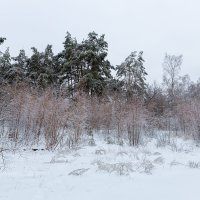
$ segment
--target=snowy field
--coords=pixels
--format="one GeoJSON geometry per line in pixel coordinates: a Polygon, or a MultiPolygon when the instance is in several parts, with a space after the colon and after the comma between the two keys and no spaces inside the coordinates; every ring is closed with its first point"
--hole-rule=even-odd
{"type": "Polygon", "coordinates": [[[103,141],[96,142],[96,146],[84,146],[71,150],[60,150],[55,152],[23,150],[14,152],[7,152],[4,154],[6,162],[5,169],[0,172],[0,200],[68,200],[122,200],[131,200],[135,199],[140,200],[200,200],[200,192],[199,188],[200,182],[200,148],[191,142],[178,140],[173,145],[169,145],[163,148],[158,148],[154,142],[151,142],[146,145],[137,148],[108,144],[103,141]]]}

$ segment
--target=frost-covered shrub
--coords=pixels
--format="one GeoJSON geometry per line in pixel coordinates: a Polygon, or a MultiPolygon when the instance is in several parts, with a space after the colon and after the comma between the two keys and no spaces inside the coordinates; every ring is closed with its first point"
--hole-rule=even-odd
{"type": "Polygon", "coordinates": [[[110,173],[115,173],[119,175],[129,175],[131,171],[132,173],[133,171],[132,164],[130,163],[123,163],[125,162],[111,164],[107,163],[106,163],[99,161],[98,163],[97,161],[98,170],[103,171],[110,173]]]}
{"type": "Polygon", "coordinates": [[[144,159],[143,158],[142,162],[141,162],[137,164],[136,165],[136,170],[140,172],[140,173],[144,173],[151,174],[153,169],[154,169],[154,166],[151,161],[144,159]]]}
{"type": "Polygon", "coordinates": [[[88,143],[89,146],[96,146],[96,145],[95,141],[93,137],[90,137],[88,143]]]}
{"type": "Polygon", "coordinates": [[[179,162],[175,160],[173,160],[170,164],[171,168],[173,166],[185,165],[184,164],[179,162]]]}
{"type": "Polygon", "coordinates": [[[115,144],[115,143],[114,139],[110,136],[109,136],[106,138],[107,144],[115,144]]]}
{"type": "Polygon", "coordinates": [[[117,143],[118,145],[123,146],[124,145],[124,141],[121,139],[119,139],[117,143]]]}
{"type": "Polygon", "coordinates": [[[133,172],[132,164],[130,163],[118,163],[114,164],[114,166],[113,171],[120,175],[129,175],[130,172],[133,172]]]}
{"type": "Polygon", "coordinates": [[[191,161],[190,160],[188,164],[189,168],[200,168],[200,162],[191,161]]]}
{"type": "Polygon", "coordinates": [[[80,168],[82,169],[78,169],[74,170],[67,175],[79,176],[83,175],[85,173],[90,169],[88,168],[80,168]]]}
{"type": "Polygon", "coordinates": [[[106,152],[104,149],[99,149],[95,151],[95,154],[99,155],[103,155],[107,153],[106,152]]]}
{"type": "Polygon", "coordinates": [[[156,146],[159,147],[165,147],[165,146],[170,144],[170,133],[168,132],[161,131],[163,132],[158,132],[156,136],[156,146]]]}

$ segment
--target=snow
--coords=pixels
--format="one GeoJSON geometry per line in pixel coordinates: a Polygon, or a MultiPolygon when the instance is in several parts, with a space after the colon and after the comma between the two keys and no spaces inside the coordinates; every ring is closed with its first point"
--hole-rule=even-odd
{"type": "Polygon", "coordinates": [[[176,147],[169,145],[163,148],[157,148],[154,141],[142,146],[136,148],[111,144],[107,145],[104,141],[98,140],[96,146],[84,146],[71,150],[57,150],[56,152],[44,151],[27,151],[5,152],[6,165],[5,169],[0,172],[0,200],[58,200],[81,200],[108,200],[112,199],[119,200],[123,199],[127,200],[131,200],[135,199],[140,200],[184,200],[189,199],[196,200],[200,200],[200,192],[199,188],[200,178],[200,165],[198,165],[200,152],[200,148],[191,142],[180,140],[176,141],[176,147]]]}

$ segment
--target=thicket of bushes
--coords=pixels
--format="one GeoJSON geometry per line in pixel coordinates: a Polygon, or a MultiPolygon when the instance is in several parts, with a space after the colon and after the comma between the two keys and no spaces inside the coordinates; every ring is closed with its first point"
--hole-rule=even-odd
{"type": "Polygon", "coordinates": [[[17,145],[22,144],[29,145],[44,142],[47,149],[53,149],[57,147],[64,146],[73,147],[80,143],[83,138],[90,140],[95,133],[102,134],[109,143],[115,142],[121,145],[125,142],[133,146],[137,146],[141,142],[144,135],[153,136],[156,131],[166,131],[165,142],[169,142],[174,135],[183,136],[197,140],[200,140],[200,101],[195,98],[189,98],[186,100],[182,100],[176,104],[172,110],[167,107],[162,107],[162,113],[158,112],[160,106],[167,105],[167,101],[162,98],[158,99],[156,98],[150,102],[145,101],[136,96],[127,102],[123,95],[116,93],[112,95],[99,97],[95,96],[89,96],[84,93],[76,95],[73,99],[57,95],[52,88],[47,89],[42,91],[38,89],[33,89],[28,86],[5,86],[0,88],[0,134],[1,140],[7,138],[17,145]]]}

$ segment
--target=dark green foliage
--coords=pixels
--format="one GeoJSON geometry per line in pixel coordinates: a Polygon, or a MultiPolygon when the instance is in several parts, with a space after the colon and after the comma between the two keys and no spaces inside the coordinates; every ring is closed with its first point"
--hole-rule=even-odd
{"type": "Polygon", "coordinates": [[[130,97],[134,94],[139,95],[144,95],[146,87],[146,83],[145,82],[146,78],[144,77],[148,74],[146,72],[143,64],[144,62],[143,56],[143,52],[139,52],[138,55],[136,51],[130,54],[121,65],[117,66],[117,76],[123,83],[123,87],[128,97],[130,97]]]}
{"type": "Polygon", "coordinates": [[[106,79],[111,78],[111,71],[112,67],[109,62],[106,58],[108,49],[107,50],[108,44],[104,39],[104,35],[100,36],[94,32],[88,34],[88,38],[79,44],[76,40],[72,38],[68,32],[65,39],[63,52],[57,56],[57,60],[60,60],[61,65],[61,69],[59,79],[62,84],[67,88],[69,94],[73,96],[74,93],[79,90],[83,90],[89,94],[98,94],[98,95],[102,93],[106,85],[106,79]]]}
{"type": "Polygon", "coordinates": [[[4,82],[4,80],[6,76],[7,72],[8,73],[12,66],[11,63],[11,58],[9,50],[9,48],[7,48],[5,52],[1,54],[3,55],[0,56],[0,82],[4,82]]]}
{"type": "Polygon", "coordinates": [[[27,59],[28,59],[26,55],[25,56],[25,52],[24,50],[20,50],[19,55],[17,57],[13,57],[12,60],[15,62],[12,65],[12,66],[9,70],[5,76],[6,82],[11,83],[17,83],[23,81],[25,79],[27,67],[27,59]]]}
{"type": "Polygon", "coordinates": [[[80,77],[80,73],[81,73],[79,68],[82,68],[80,67],[79,56],[78,58],[79,51],[77,41],[71,37],[71,34],[67,32],[67,36],[65,38],[64,46],[64,50],[59,54],[56,57],[57,63],[59,63],[59,70],[60,68],[59,75],[59,81],[64,87],[69,95],[73,96],[73,95],[76,85],[79,81],[80,77]]]}
{"type": "Polygon", "coordinates": [[[33,47],[31,48],[33,52],[32,56],[27,61],[27,76],[30,83],[36,85],[40,87],[45,87],[53,83],[56,79],[54,75],[55,64],[54,61],[54,57],[51,44],[46,46],[45,52],[40,53],[35,47],[33,47]]]}
{"type": "Polygon", "coordinates": [[[106,79],[108,79],[112,78],[111,73],[111,69],[113,68],[108,60],[106,60],[108,48],[108,44],[107,43],[104,39],[104,35],[99,36],[94,32],[88,34],[88,38],[82,42],[82,48],[81,57],[83,61],[84,65],[84,71],[82,79],[79,85],[82,88],[90,94],[101,94],[106,85],[106,79]]]}
{"type": "Polygon", "coordinates": [[[122,92],[123,85],[123,81],[120,81],[119,79],[111,78],[113,79],[109,79],[107,82],[107,90],[110,92],[122,92]]]}
{"type": "Polygon", "coordinates": [[[39,75],[41,73],[40,58],[40,54],[36,48],[33,47],[31,48],[33,52],[32,56],[28,59],[27,71],[27,75],[30,80],[34,83],[36,83],[39,75]]]}
{"type": "Polygon", "coordinates": [[[3,44],[6,39],[7,38],[4,38],[0,37],[0,45],[3,44]]]}
{"type": "MultiPolygon", "coordinates": [[[[5,82],[10,84],[14,84],[20,82],[24,82],[36,87],[45,88],[51,86],[55,86],[66,95],[73,97],[77,92],[85,92],[91,96],[105,94],[105,92],[121,92],[125,91],[128,96],[135,94],[143,95],[146,87],[145,80],[146,73],[143,64],[144,61],[142,56],[142,52],[133,52],[121,65],[117,66],[117,75],[118,79],[113,79],[111,72],[114,68],[107,59],[108,51],[108,44],[105,40],[105,36],[92,32],[88,34],[87,38],[80,42],[73,38],[68,31],[64,43],[64,49],[56,55],[54,55],[51,44],[47,46],[44,52],[40,52],[34,47],[32,47],[32,56],[27,57],[24,50],[20,50],[19,55],[12,58],[10,56],[9,49],[0,55],[0,72],[1,82],[5,82]]],[[[0,38],[0,45],[4,42],[5,38],[0,38]]]]}

